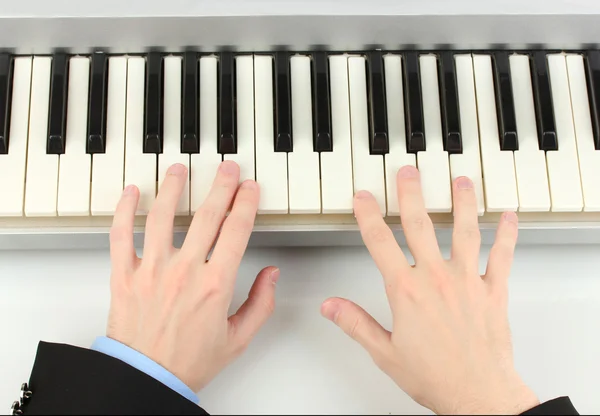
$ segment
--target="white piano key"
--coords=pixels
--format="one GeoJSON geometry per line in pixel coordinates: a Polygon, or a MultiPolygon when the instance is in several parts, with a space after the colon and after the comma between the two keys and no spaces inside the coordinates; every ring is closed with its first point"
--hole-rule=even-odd
{"type": "Polygon", "coordinates": [[[91,211],[92,215],[113,215],[121,197],[124,186],[125,151],[126,113],[128,62],[128,57],[109,57],[107,96],[106,146],[104,154],[97,153],[92,156],[92,172],[91,211]]]}
{"type": "Polygon", "coordinates": [[[424,201],[427,212],[450,212],[452,208],[452,191],[448,153],[444,151],[442,131],[438,75],[438,63],[435,55],[423,55],[419,57],[422,92],[425,134],[426,140],[426,151],[417,153],[417,165],[420,171],[424,201]]]}
{"type": "Polygon", "coordinates": [[[590,110],[583,56],[576,54],[566,56],[573,116],[579,161],[579,167],[584,203],[584,211],[600,211],[600,188],[597,183],[600,176],[600,152],[595,149],[590,110]]]}
{"type": "MultiPolygon", "coordinates": [[[[164,108],[163,113],[164,117],[163,140],[163,152],[158,155],[158,175],[159,183],[163,181],[170,166],[177,163],[184,165],[189,171],[190,163],[190,156],[181,152],[181,112],[182,90],[182,58],[177,56],[168,56],[163,59],[164,71],[164,108]]],[[[176,215],[190,215],[190,183],[189,174],[176,209],[176,215]]]]}
{"type": "Polygon", "coordinates": [[[473,58],[479,123],[481,155],[486,205],[486,210],[490,212],[515,211],[519,208],[513,151],[500,151],[498,125],[492,68],[490,55],[474,55],[473,58]]]}
{"type": "Polygon", "coordinates": [[[236,66],[236,98],[237,104],[236,108],[237,122],[236,126],[237,130],[237,154],[226,154],[223,156],[224,160],[232,160],[239,164],[240,170],[240,181],[256,179],[255,166],[255,131],[254,108],[254,58],[250,55],[244,55],[235,57],[236,66]]]}
{"type": "Polygon", "coordinates": [[[222,156],[218,153],[217,140],[217,58],[210,56],[200,58],[200,147],[199,152],[191,155],[190,187],[191,191],[191,212],[195,212],[204,202],[212,186],[219,166],[222,161],[222,156]]]}
{"type": "Polygon", "coordinates": [[[349,57],[348,65],[351,119],[352,152],[353,166],[354,192],[361,190],[367,190],[371,192],[378,203],[382,215],[386,215],[386,193],[383,160],[383,155],[370,155],[366,75],[366,63],[364,57],[349,57]]]}
{"type": "Polygon", "coordinates": [[[59,154],[46,154],[46,149],[48,126],[50,82],[52,61],[51,57],[34,57],[31,90],[30,118],[27,163],[25,202],[25,216],[56,216],[58,179],[59,154]]]}
{"type": "Polygon", "coordinates": [[[329,56],[329,62],[331,101],[331,111],[333,152],[320,152],[321,166],[322,212],[326,214],[343,213],[353,213],[353,183],[350,114],[348,83],[348,59],[346,55],[329,56]]]}
{"type": "Polygon", "coordinates": [[[565,56],[561,54],[552,54],[548,56],[548,64],[558,143],[558,150],[546,152],[552,207],[553,212],[576,212],[583,210],[583,196],[581,187],[574,126],[571,107],[571,101],[565,56]]]}
{"type": "Polygon", "coordinates": [[[288,213],[287,153],[274,151],[274,133],[273,72],[273,58],[269,56],[263,56],[255,55],[254,60],[255,92],[255,130],[256,180],[260,187],[260,198],[258,210],[258,214],[284,214],[288,213]]]}
{"type": "Polygon", "coordinates": [[[406,144],[406,137],[405,122],[402,59],[400,55],[384,55],[384,61],[385,75],[389,146],[389,152],[384,156],[385,164],[386,186],[387,216],[399,216],[399,211],[397,191],[397,174],[400,168],[407,165],[416,166],[416,155],[411,153],[407,153],[406,144]]]}
{"type": "Polygon", "coordinates": [[[519,199],[519,211],[526,212],[536,212],[549,211],[551,206],[550,194],[547,174],[546,157],[545,152],[539,149],[539,145],[531,77],[530,58],[526,55],[511,55],[509,59],[516,118],[516,122],[519,145],[519,150],[514,152],[515,165],[519,199]]]}
{"type": "Polygon", "coordinates": [[[291,79],[292,121],[294,148],[292,152],[288,153],[289,189],[289,204],[290,214],[321,213],[321,196],[319,154],[313,150],[312,108],[311,95],[311,59],[306,56],[294,56],[290,59],[291,79]]]}
{"type": "Polygon", "coordinates": [[[32,57],[18,57],[14,60],[10,128],[8,154],[0,155],[0,177],[7,179],[0,182],[0,216],[23,216],[27,151],[30,100],[32,68],[32,57]]]}
{"type": "Polygon", "coordinates": [[[88,106],[90,59],[85,57],[74,57],[69,60],[68,99],[67,112],[66,141],[65,153],[60,156],[58,188],[58,198],[57,211],[59,216],[80,216],[89,215],[91,171],[91,155],[86,154],[88,106]]]}
{"type": "Polygon", "coordinates": [[[453,182],[457,177],[465,176],[471,179],[473,183],[477,201],[478,210],[478,214],[481,215],[485,212],[485,206],[481,163],[479,141],[479,129],[477,117],[477,108],[472,56],[467,54],[455,55],[456,73],[460,112],[461,132],[463,151],[461,154],[450,154],[450,162],[451,178],[453,182]]]}
{"type": "Polygon", "coordinates": [[[133,184],[139,188],[140,196],[137,213],[139,215],[147,215],[155,201],[157,184],[156,179],[157,160],[155,154],[143,153],[145,79],[145,59],[141,57],[129,57],[127,68],[127,99],[125,147],[125,186],[133,184]]]}

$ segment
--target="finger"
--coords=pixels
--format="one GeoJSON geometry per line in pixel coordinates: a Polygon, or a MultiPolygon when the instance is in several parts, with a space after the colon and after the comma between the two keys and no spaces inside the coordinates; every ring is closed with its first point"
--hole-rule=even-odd
{"type": "Polygon", "coordinates": [[[204,202],[197,210],[191,223],[184,243],[182,247],[182,254],[199,258],[204,263],[213,245],[237,190],[239,185],[240,167],[233,161],[224,161],[220,165],[210,190],[204,202]]]}
{"type": "Polygon", "coordinates": [[[398,171],[397,178],[397,185],[399,208],[402,226],[406,237],[407,243],[416,263],[442,261],[443,259],[438,246],[433,225],[425,207],[422,191],[419,171],[414,166],[405,166],[398,171]]]}
{"type": "Polygon", "coordinates": [[[502,216],[498,226],[495,241],[491,249],[488,263],[484,279],[492,286],[492,290],[507,290],[508,284],[508,280],[514,257],[514,253],[518,235],[518,216],[513,212],[505,212],[502,216]]]}
{"type": "Polygon", "coordinates": [[[321,312],[323,316],[333,322],[349,336],[361,345],[373,358],[378,359],[385,355],[390,345],[390,332],[386,330],[369,314],[362,308],[349,300],[338,298],[331,298],[322,303],[321,312]]]}
{"type": "Polygon", "coordinates": [[[453,191],[454,217],[454,226],[452,242],[452,259],[458,262],[469,271],[478,270],[478,265],[481,240],[479,227],[477,199],[475,193],[473,183],[468,177],[460,177],[454,182],[453,191]]]}
{"type": "Polygon", "coordinates": [[[117,271],[117,276],[128,272],[134,269],[138,259],[135,251],[133,234],[134,230],[134,222],[140,194],[138,188],[133,185],[129,185],[124,190],[120,200],[117,205],[110,232],[110,247],[111,267],[117,271]]]}
{"type": "MultiPolygon", "coordinates": [[[[362,238],[370,254],[373,258],[385,281],[386,289],[392,289],[397,286],[398,279],[399,279],[411,270],[408,262],[397,242],[392,232],[385,222],[380,212],[379,206],[372,194],[366,191],[360,191],[356,193],[354,200],[354,210],[362,238]]],[[[388,296],[395,291],[388,290],[388,296]]]]}
{"type": "Polygon", "coordinates": [[[275,289],[280,273],[278,268],[272,266],[263,269],[258,275],[249,293],[248,298],[242,305],[234,315],[229,318],[230,325],[233,330],[234,344],[242,347],[246,347],[273,313],[275,306],[275,289]]]}
{"type": "Polygon", "coordinates": [[[147,217],[145,241],[144,242],[144,257],[162,257],[165,253],[169,253],[173,247],[173,224],[177,206],[183,190],[188,179],[188,170],[183,164],[174,164],[169,168],[161,185],[155,201],[147,217]]]}
{"type": "Polygon", "coordinates": [[[252,232],[259,202],[259,191],[258,184],[253,181],[249,180],[242,183],[234,201],[231,212],[225,221],[209,262],[214,267],[221,272],[216,274],[228,279],[229,291],[232,292],[236,275],[243,256],[246,250],[248,242],[252,232]]]}

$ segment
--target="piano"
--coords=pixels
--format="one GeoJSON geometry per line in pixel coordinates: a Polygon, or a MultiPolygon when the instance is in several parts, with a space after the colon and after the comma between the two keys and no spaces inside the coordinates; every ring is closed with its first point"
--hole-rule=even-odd
{"type": "Polygon", "coordinates": [[[363,2],[223,1],[217,3],[176,0],[164,4],[106,1],[100,6],[86,2],[49,4],[29,0],[5,6],[0,21],[0,249],[89,248],[107,247],[111,218],[124,185],[133,183],[142,190],[135,236],[141,245],[145,218],[168,166],[180,162],[190,169],[189,183],[177,209],[176,242],[180,243],[196,208],[202,203],[221,160],[233,160],[240,164],[242,179],[256,179],[261,187],[261,201],[251,246],[359,245],[361,241],[352,212],[353,191],[366,188],[376,196],[382,214],[403,243],[395,186],[395,174],[402,165],[415,165],[421,172],[426,203],[442,243],[450,241],[453,215],[451,181],[464,174],[476,184],[483,243],[491,243],[500,212],[513,209],[520,215],[521,243],[600,243],[600,6],[547,1],[543,10],[511,1],[501,6],[463,0],[451,4],[363,2]]]}

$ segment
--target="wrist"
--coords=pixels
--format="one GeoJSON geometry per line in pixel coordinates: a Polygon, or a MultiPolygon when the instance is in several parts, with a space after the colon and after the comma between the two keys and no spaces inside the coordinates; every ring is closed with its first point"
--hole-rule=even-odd
{"type": "Polygon", "coordinates": [[[172,390],[176,392],[196,404],[198,404],[198,398],[194,391],[180,379],[170,371],[149,357],[118,341],[109,337],[98,337],[90,349],[104,354],[110,356],[123,362],[153,378],[172,390]]]}
{"type": "Polygon", "coordinates": [[[502,383],[489,385],[490,388],[475,394],[470,397],[455,403],[452,409],[442,409],[442,414],[489,414],[518,415],[539,405],[540,402],[537,396],[521,379],[506,383],[502,383]]]}

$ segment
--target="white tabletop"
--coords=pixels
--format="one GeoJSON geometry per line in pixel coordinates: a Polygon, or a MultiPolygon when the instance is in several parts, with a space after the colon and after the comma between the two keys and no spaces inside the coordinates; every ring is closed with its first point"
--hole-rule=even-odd
{"type": "MultiPolygon", "coordinates": [[[[319,314],[320,303],[329,296],[343,296],[357,301],[383,323],[389,324],[389,313],[380,278],[367,252],[361,248],[315,248],[299,250],[253,250],[248,253],[241,270],[234,305],[241,303],[255,274],[265,265],[276,264],[282,269],[276,313],[243,357],[217,378],[200,396],[202,405],[211,413],[243,414],[308,413],[430,414],[416,405],[378,370],[362,350],[319,314]]],[[[600,413],[600,403],[597,398],[597,376],[600,372],[600,266],[600,247],[523,247],[519,248],[511,282],[511,316],[518,369],[543,400],[562,395],[570,395],[581,413],[600,413]]],[[[0,403],[8,407],[18,396],[20,384],[28,379],[37,343],[40,339],[88,347],[97,335],[104,334],[109,298],[108,288],[109,264],[106,252],[0,252],[0,329],[3,340],[0,355],[0,403]]]]}

